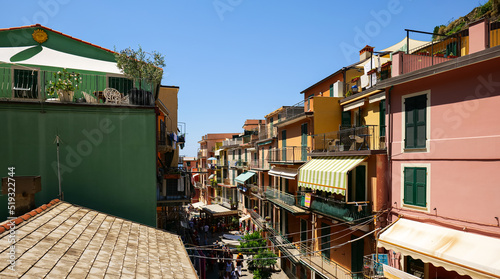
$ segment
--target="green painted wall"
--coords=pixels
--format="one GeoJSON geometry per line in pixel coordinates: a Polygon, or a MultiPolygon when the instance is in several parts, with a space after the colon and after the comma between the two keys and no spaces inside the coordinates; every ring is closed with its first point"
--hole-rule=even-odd
{"type": "MultiPolygon", "coordinates": [[[[42,175],[42,191],[36,194],[36,207],[58,197],[57,162],[55,138],[58,133],[62,141],[60,148],[60,157],[62,177],[62,187],[66,201],[152,226],[156,225],[155,113],[153,108],[114,107],[82,104],[78,105],[0,102],[0,129],[2,135],[0,139],[0,177],[7,177],[7,168],[15,166],[17,175],[42,175]]],[[[7,196],[0,196],[0,221],[7,218],[7,196]]]]}
{"type": "Polygon", "coordinates": [[[11,47],[32,46],[36,46],[40,44],[33,39],[32,35],[35,30],[41,29],[47,33],[47,41],[41,44],[43,46],[56,50],[68,53],[95,59],[113,62],[115,62],[114,53],[108,51],[68,37],[63,35],[46,29],[42,27],[31,27],[29,28],[24,28],[12,30],[8,30],[0,31],[0,47],[11,47]]]}

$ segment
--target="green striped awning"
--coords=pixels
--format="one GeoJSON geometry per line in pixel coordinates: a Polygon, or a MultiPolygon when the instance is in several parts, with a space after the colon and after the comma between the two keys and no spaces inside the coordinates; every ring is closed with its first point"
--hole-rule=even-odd
{"type": "Polygon", "coordinates": [[[256,174],[256,173],[251,171],[247,171],[239,175],[235,178],[235,181],[242,184],[245,184],[246,181],[256,174]]]}
{"type": "Polygon", "coordinates": [[[302,166],[299,170],[298,186],[308,188],[344,195],[347,187],[347,172],[355,168],[360,163],[365,160],[366,156],[343,156],[339,157],[319,157],[311,160],[302,166]]]}

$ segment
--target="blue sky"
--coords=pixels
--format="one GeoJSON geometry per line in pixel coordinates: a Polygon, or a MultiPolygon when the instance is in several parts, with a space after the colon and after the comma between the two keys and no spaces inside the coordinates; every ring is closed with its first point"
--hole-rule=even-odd
{"type": "MultiPolygon", "coordinates": [[[[110,1],[42,0],[38,1],[8,1],[3,3],[4,13],[0,19],[0,29],[38,23],[77,38],[111,49],[136,48],[140,44],[145,51],[155,50],[165,55],[166,65],[162,84],[179,86],[179,121],[186,123],[187,143],[180,155],[195,156],[202,135],[209,133],[241,132],[245,119],[262,119],[267,114],[283,105],[292,105],[302,100],[301,91],[344,66],[351,64],[359,60],[358,52],[366,43],[379,50],[395,44],[406,36],[405,28],[431,32],[436,25],[445,24],[468,13],[476,6],[487,1],[431,1],[423,0],[345,1],[321,0],[316,1],[209,0],[110,1]]],[[[423,40],[429,37],[411,37],[423,40]]]]}

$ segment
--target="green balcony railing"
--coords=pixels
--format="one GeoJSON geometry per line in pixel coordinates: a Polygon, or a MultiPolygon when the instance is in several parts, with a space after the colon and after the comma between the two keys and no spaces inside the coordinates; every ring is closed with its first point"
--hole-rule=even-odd
{"type": "Polygon", "coordinates": [[[288,205],[294,206],[296,205],[296,201],[295,196],[291,195],[292,194],[287,193],[274,189],[269,189],[265,191],[265,194],[266,198],[271,199],[278,200],[288,205]]]}
{"type": "Polygon", "coordinates": [[[315,211],[319,213],[325,214],[340,220],[350,222],[355,222],[360,219],[370,216],[371,212],[371,203],[364,201],[348,203],[311,194],[311,202],[309,207],[305,207],[305,195],[303,192],[300,197],[300,206],[315,211]]]}

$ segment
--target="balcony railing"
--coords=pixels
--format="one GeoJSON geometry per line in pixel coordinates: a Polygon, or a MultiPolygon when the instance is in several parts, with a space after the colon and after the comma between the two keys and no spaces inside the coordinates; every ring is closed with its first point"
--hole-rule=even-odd
{"type": "Polygon", "coordinates": [[[266,125],[262,126],[259,132],[259,140],[267,139],[272,138],[277,136],[277,127],[273,127],[273,125],[266,125]]]}
{"type": "Polygon", "coordinates": [[[346,151],[369,150],[386,150],[385,136],[380,137],[380,130],[379,126],[373,125],[365,125],[365,126],[342,129],[342,130],[333,132],[315,135],[312,135],[313,145],[313,152],[333,152],[346,151]]]}
{"type": "Polygon", "coordinates": [[[280,191],[276,189],[270,188],[268,188],[265,192],[265,196],[267,199],[276,200],[284,203],[288,205],[294,206],[297,205],[295,196],[285,192],[280,191]]]}
{"type": "MultiPolygon", "coordinates": [[[[111,103],[103,93],[106,88],[115,88],[120,94],[120,100],[114,100],[113,105],[119,104],[149,106],[154,106],[154,98],[152,93],[156,87],[142,80],[141,85],[144,90],[137,90],[132,88],[139,85],[139,80],[135,81],[124,78],[108,77],[104,73],[101,75],[79,73],[80,83],[73,82],[79,86],[75,91],[69,102],[88,103],[111,103]]],[[[0,99],[10,99],[18,101],[57,101],[57,96],[48,96],[47,89],[50,81],[55,81],[54,71],[41,71],[36,69],[24,68],[0,68],[0,99]]]]}
{"type": "Polygon", "coordinates": [[[308,155],[310,148],[307,146],[290,146],[290,147],[270,149],[269,154],[269,162],[274,162],[295,163],[302,163],[308,160],[308,155]]]}
{"type": "Polygon", "coordinates": [[[229,199],[221,197],[220,198],[220,204],[225,207],[230,209],[233,210],[237,209],[237,202],[232,200],[233,199],[229,199]]]}
{"type": "Polygon", "coordinates": [[[355,202],[348,203],[311,194],[312,198],[309,208],[305,206],[305,193],[301,193],[300,202],[300,206],[320,213],[325,214],[340,220],[350,222],[355,222],[360,219],[370,216],[371,212],[371,207],[369,203],[365,201],[355,202]]]}
{"type": "Polygon", "coordinates": [[[265,223],[266,223],[265,219],[260,216],[257,212],[251,209],[252,210],[248,210],[255,224],[261,228],[262,229],[266,228],[265,227],[265,223]]]}
{"type": "Polygon", "coordinates": [[[305,115],[305,110],[304,105],[305,101],[303,100],[298,103],[293,105],[293,106],[286,107],[278,116],[278,123],[281,122],[291,120],[300,116],[305,115]]]}
{"type": "Polygon", "coordinates": [[[223,147],[238,146],[243,143],[243,139],[241,138],[235,138],[237,139],[232,139],[224,140],[222,143],[222,145],[223,147]]]}

